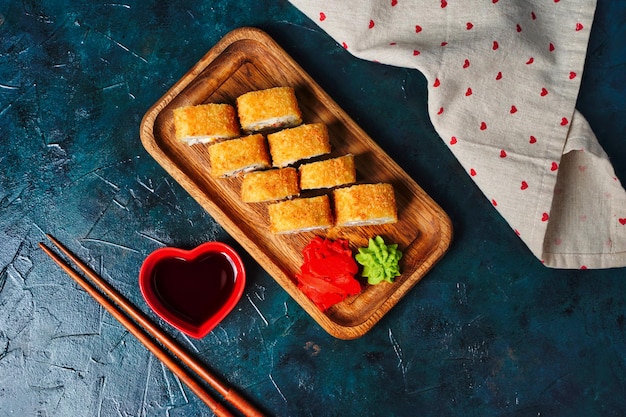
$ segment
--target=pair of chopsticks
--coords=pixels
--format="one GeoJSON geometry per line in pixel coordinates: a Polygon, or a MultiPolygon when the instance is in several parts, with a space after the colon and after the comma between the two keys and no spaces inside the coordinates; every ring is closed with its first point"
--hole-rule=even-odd
{"type": "Polygon", "coordinates": [[[218,417],[233,417],[231,411],[215,398],[202,384],[198,382],[197,377],[204,381],[222,396],[224,400],[243,414],[250,417],[259,417],[263,415],[260,411],[234,390],[223,383],[218,378],[203,367],[199,362],[183,349],[169,336],[104,280],[100,277],[89,267],[74,255],[52,236],[47,234],[47,238],[83,273],[90,279],[88,280],[77,272],[56,253],[43,243],[38,243],[44,252],[48,255],[72,278],[128,330],[153,354],[160,360],[192,390],[218,417]],[[170,352],[180,359],[189,369],[184,368],[171,356],[170,352]],[[194,371],[194,375],[189,370],[194,371]]]}

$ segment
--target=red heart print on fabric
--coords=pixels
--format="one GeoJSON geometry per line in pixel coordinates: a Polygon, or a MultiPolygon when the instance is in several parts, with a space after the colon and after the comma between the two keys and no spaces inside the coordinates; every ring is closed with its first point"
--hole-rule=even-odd
{"type": "Polygon", "coordinates": [[[501,150],[500,153],[500,158],[506,158],[507,156],[507,154],[505,150],[501,150]]]}
{"type": "Polygon", "coordinates": [[[556,162],[552,162],[551,165],[551,171],[556,171],[558,168],[558,164],[556,162]]]}
{"type": "Polygon", "coordinates": [[[444,112],[444,108],[442,107],[440,107],[439,112],[438,110],[437,114],[440,115],[444,112]]]}
{"type": "Polygon", "coordinates": [[[491,200],[493,206],[496,207],[498,205],[496,200],[494,199],[491,200]]]}
{"type": "Polygon", "coordinates": [[[527,65],[529,65],[533,63],[534,62],[534,58],[532,57],[530,57],[526,62],[527,65]]]}
{"type": "Polygon", "coordinates": [[[454,136],[452,136],[449,143],[451,144],[449,145],[453,145],[457,143],[457,138],[454,136]]]}
{"type": "Polygon", "coordinates": [[[542,96],[542,97],[547,95],[548,94],[548,90],[546,88],[542,88],[540,95],[542,96]]]}
{"type": "Polygon", "coordinates": [[[375,22],[372,20],[370,20],[369,23],[369,29],[371,29],[375,26],[375,22]]]}
{"type": "Polygon", "coordinates": [[[536,14],[533,12],[531,12],[531,18],[532,20],[536,20],[536,14]]]}
{"type": "Polygon", "coordinates": [[[515,105],[512,105],[510,109],[510,113],[513,114],[517,112],[518,111],[515,105]]]}
{"type": "Polygon", "coordinates": [[[413,52],[413,56],[418,56],[422,53],[418,50],[414,50],[413,52]]]}
{"type": "Polygon", "coordinates": [[[561,120],[561,126],[565,126],[569,124],[569,122],[567,118],[563,117],[561,120]]]}
{"type": "Polygon", "coordinates": [[[342,46],[344,49],[348,49],[348,46],[346,42],[342,42],[342,46]]]}
{"type": "Polygon", "coordinates": [[[581,24],[583,23],[576,23],[575,29],[576,31],[580,31],[585,27],[581,24]]]}
{"type": "Polygon", "coordinates": [[[473,29],[474,25],[472,24],[474,23],[468,22],[466,24],[466,29],[469,30],[473,29]]]}
{"type": "Polygon", "coordinates": [[[396,0],[391,0],[391,5],[392,7],[397,5],[398,1],[396,0]]]}
{"type": "Polygon", "coordinates": [[[529,143],[533,144],[537,142],[537,138],[535,136],[531,135],[530,134],[529,143]]]}
{"type": "Polygon", "coordinates": [[[320,12],[319,15],[319,20],[323,22],[326,18],[326,16],[324,12],[320,12]]]}
{"type": "Polygon", "coordinates": [[[476,176],[477,174],[474,168],[471,168],[470,171],[470,175],[472,176],[476,176]]]}
{"type": "Polygon", "coordinates": [[[465,59],[463,66],[464,69],[468,68],[470,66],[470,62],[469,59],[465,59]]]}
{"type": "Polygon", "coordinates": [[[465,95],[467,96],[471,96],[473,93],[472,89],[469,86],[468,89],[466,91],[465,95]]]}
{"type": "Polygon", "coordinates": [[[555,47],[553,43],[549,43],[549,51],[552,52],[555,50],[555,47]]]}
{"type": "Polygon", "coordinates": [[[422,32],[423,28],[419,25],[415,25],[415,32],[418,33],[422,32]]]}
{"type": "Polygon", "coordinates": [[[528,183],[526,181],[522,181],[521,184],[521,190],[526,190],[528,187],[528,183]]]}
{"type": "Polygon", "coordinates": [[[626,218],[619,218],[618,220],[621,225],[626,225],[626,218]]]}
{"type": "Polygon", "coordinates": [[[487,125],[486,122],[482,121],[484,122],[481,122],[480,126],[480,130],[484,130],[483,131],[487,129],[487,125]]]}
{"type": "Polygon", "coordinates": [[[545,212],[542,215],[541,221],[545,222],[549,220],[549,214],[545,212]]]}
{"type": "Polygon", "coordinates": [[[577,74],[576,73],[576,72],[571,71],[569,74],[569,79],[571,80],[575,78],[577,74]]]}
{"type": "Polygon", "coordinates": [[[499,71],[496,76],[496,80],[501,80],[502,78],[502,72],[499,71]]]}
{"type": "Polygon", "coordinates": [[[433,84],[433,88],[434,86],[435,88],[440,86],[440,81],[437,77],[437,80],[436,78],[433,84]]]}
{"type": "Polygon", "coordinates": [[[516,31],[519,32],[517,33],[522,32],[522,28],[520,24],[517,24],[516,27],[516,31]]]}
{"type": "Polygon", "coordinates": [[[448,4],[446,0],[441,0],[441,8],[445,8],[447,5],[448,4]]]}
{"type": "Polygon", "coordinates": [[[494,40],[492,45],[492,49],[495,50],[497,50],[499,47],[499,43],[495,40],[494,40]]]}

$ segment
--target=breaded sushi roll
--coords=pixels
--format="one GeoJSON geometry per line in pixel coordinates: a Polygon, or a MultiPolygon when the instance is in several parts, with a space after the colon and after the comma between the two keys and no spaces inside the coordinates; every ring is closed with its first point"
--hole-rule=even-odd
{"type": "Polygon", "coordinates": [[[330,153],[331,149],[327,126],[323,123],[303,124],[293,128],[283,130],[267,135],[267,138],[273,166],[278,167],[282,167],[290,165],[300,160],[312,158],[313,157],[330,153]]]}
{"type": "Polygon", "coordinates": [[[326,194],[321,196],[306,198],[299,198],[280,202],[268,205],[268,210],[270,222],[270,229],[272,233],[279,234],[294,233],[329,228],[333,225],[333,220],[330,205],[330,199],[326,194]]]}
{"type": "Polygon", "coordinates": [[[356,174],[354,162],[354,157],[351,153],[335,158],[304,164],[299,167],[300,185],[301,190],[310,189],[332,188],[341,185],[350,184],[356,182],[356,174]]]}
{"type": "Polygon", "coordinates": [[[270,158],[265,139],[260,133],[239,138],[225,141],[211,145],[208,149],[212,176],[217,177],[227,177],[235,175],[241,172],[245,172],[270,167],[270,158]]]}
{"type": "Polygon", "coordinates": [[[226,104],[209,103],[192,106],[188,106],[177,108],[173,110],[173,119],[176,138],[191,145],[198,143],[210,143],[218,140],[234,138],[240,136],[240,130],[234,106],[226,104]]]}
{"type": "Polygon", "coordinates": [[[262,202],[276,200],[280,200],[298,195],[300,191],[298,181],[298,174],[295,168],[289,167],[286,168],[274,169],[250,172],[244,175],[241,187],[241,195],[242,201],[249,203],[262,202]]]}
{"type": "Polygon", "coordinates": [[[246,132],[257,132],[272,129],[276,129],[296,126],[302,123],[302,117],[295,94],[294,89],[290,87],[276,87],[268,89],[253,91],[244,94],[238,97],[236,101],[239,119],[242,129],[246,132]]]}
{"type": "Polygon", "coordinates": [[[360,226],[391,223],[398,222],[397,210],[393,186],[387,183],[378,183],[374,184],[359,184],[348,187],[333,190],[335,221],[335,226],[360,226]]]}

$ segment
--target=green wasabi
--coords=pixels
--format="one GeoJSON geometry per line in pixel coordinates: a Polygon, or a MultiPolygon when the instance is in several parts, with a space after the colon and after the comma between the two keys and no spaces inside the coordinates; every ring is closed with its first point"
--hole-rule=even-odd
{"type": "Polygon", "coordinates": [[[396,277],[401,275],[399,265],[402,254],[397,248],[397,244],[386,245],[381,236],[376,236],[374,239],[370,238],[367,248],[359,248],[358,253],[355,257],[356,261],[363,266],[362,276],[367,278],[370,285],[375,285],[385,281],[393,283],[396,277]]]}

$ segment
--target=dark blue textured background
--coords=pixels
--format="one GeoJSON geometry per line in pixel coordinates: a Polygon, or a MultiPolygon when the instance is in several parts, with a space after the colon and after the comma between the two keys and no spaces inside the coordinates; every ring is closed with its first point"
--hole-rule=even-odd
{"type": "MultiPolygon", "coordinates": [[[[47,231],[57,236],[149,315],[137,286],[137,273],[146,254],[164,245],[190,248],[210,239],[238,245],[142,148],[138,132],[140,120],[149,107],[227,32],[239,26],[257,26],[272,35],[321,85],[451,216],[456,235],[449,253],[388,315],[363,337],[352,341],[337,340],[325,333],[249,256],[245,256],[250,278],[243,298],[230,316],[204,340],[190,340],[163,324],[182,344],[267,413],[278,416],[626,416],[626,270],[570,271],[546,269],[534,258],[471,181],[434,132],[426,112],[426,84],[418,71],[379,65],[353,58],[286,1],[151,1],[101,2],[8,0],[0,4],[0,416],[210,416],[208,409],[110,316],[64,274],[36,247],[47,231]]],[[[626,1],[599,0],[578,106],[614,163],[618,178],[626,184],[626,1]]]]}

